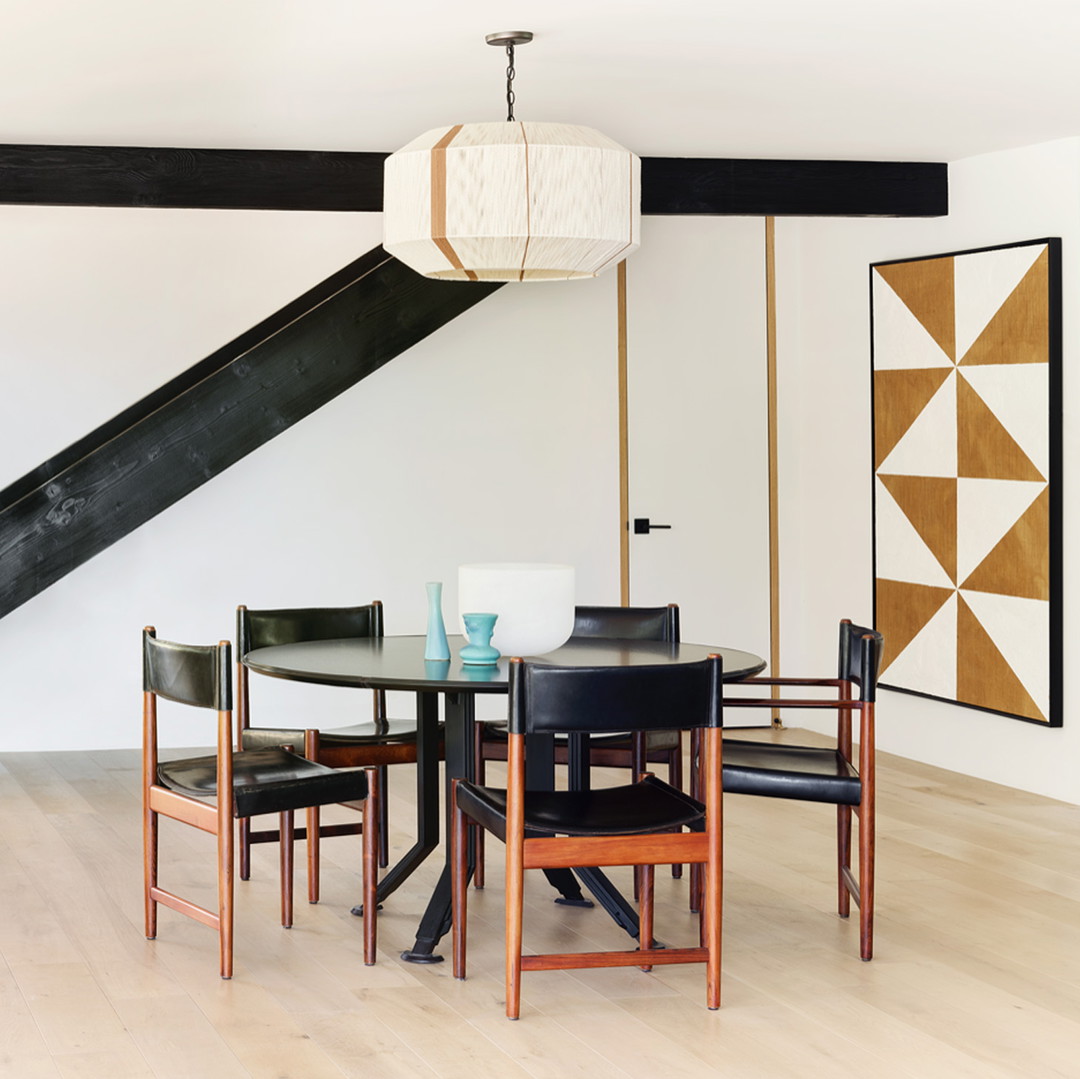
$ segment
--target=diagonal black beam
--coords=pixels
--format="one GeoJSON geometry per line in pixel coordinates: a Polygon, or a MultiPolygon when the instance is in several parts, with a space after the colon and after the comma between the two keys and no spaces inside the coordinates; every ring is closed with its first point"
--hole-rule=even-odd
{"type": "MultiPolygon", "coordinates": [[[[137,207],[265,209],[380,212],[382,207],[384,153],[25,145],[0,145],[0,203],[137,207]]],[[[642,209],[644,214],[940,217],[948,212],[948,170],[944,163],[670,158],[642,159],[642,209]]]]}
{"type": "Polygon", "coordinates": [[[497,284],[436,282],[419,276],[378,247],[0,493],[0,618],[246,455],[312,412],[499,288],[497,284]]]}

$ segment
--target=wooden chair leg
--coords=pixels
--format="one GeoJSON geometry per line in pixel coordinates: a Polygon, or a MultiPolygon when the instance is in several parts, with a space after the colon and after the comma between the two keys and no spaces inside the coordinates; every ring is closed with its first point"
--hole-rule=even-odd
{"type": "MultiPolygon", "coordinates": [[[[379,797],[378,818],[378,837],[379,841],[378,862],[379,868],[386,869],[389,863],[388,807],[388,779],[387,766],[378,766],[379,775],[378,788],[379,797]]],[[[367,826],[367,819],[365,818],[365,829],[367,826]]]]}
{"type": "Polygon", "coordinates": [[[281,903],[281,923],[284,928],[291,928],[293,924],[294,845],[294,817],[292,809],[279,813],[279,852],[281,903]]]}
{"type": "Polygon", "coordinates": [[[722,731],[711,727],[706,733],[703,756],[702,778],[706,803],[708,807],[706,860],[701,870],[704,881],[704,893],[702,898],[705,938],[703,943],[706,948],[707,1006],[711,1011],[720,1008],[721,997],[722,920],[723,904],[723,816],[722,787],[722,731]]]}
{"type": "Polygon", "coordinates": [[[847,918],[850,913],[850,893],[844,870],[850,871],[851,861],[852,808],[847,805],[837,805],[837,842],[838,912],[840,917],[847,918]]]}
{"type": "MultiPolygon", "coordinates": [[[[681,732],[678,733],[678,745],[671,751],[667,762],[668,772],[668,780],[671,786],[679,790],[683,790],[683,737],[681,732]]],[[[672,878],[681,879],[683,875],[683,865],[674,863],[671,867],[672,878]]]]}
{"type": "Polygon", "coordinates": [[[234,857],[232,820],[227,818],[224,823],[219,819],[217,839],[218,853],[218,916],[220,972],[223,979],[231,979],[233,972],[234,885],[234,857]]]}
{"type": "Polygon", "coordinates": [[[381,768],[367,768],[366,772],[369,788],[364,810],[362,843],[364,964],[371,966],[376,960],[378,899],[377,895],[380,827],[382,812],[382,799],[381,768]]]}
{"type": "MultiPolygon", "coordinates": [[[[321,816],[319,806],[307,807],[305,815],[307,865],[308,895],[308,903],[317,903],[320,898],[320,872],[321,868],[320,845],[321,836],[320,832],[321,816]]],[[[317,728],[308,728],[303,733],[303,756],[310,761],[318,761],[320,756],[319,745],[319,732],[317,728]]],[[[285,746],[289,751],[295,751],[293,746],[285,746]]],[[[280,835],[279,842],[284,843],[284,836],[280,835]]]]}
{"type": "Polygon", "coordinates": [[[523,918],[523,882],[522,855],[519,849],[515,857],[508,846],[507,853],[506,925],[506,1016],[511,1019],[518,1019],[520,1012],[522,928],[523,918]]]}
{"type": "Polygon", "coordinates": [[[475,862],[473,880],[474,887],[479,890],[485,887],[485,835],[483,829],[477,829],[475,836],[475,862]]]}
{"type": "Polygon", "coordinates": [[[145,935],[147,939],[155,939],[157,928],[157,904],[150,891],[158,885],[158,813],[148,809],[144,818],[144,894],[145,916],[145,935]]]}
{"type": "Polygon", "coordinates": [[[313,904],[319,902],[321,894],[321,858],[320,837],[321,817],[320,808],[316,806],[307,808],[305,816],[308,890],[308,901],[313,904]]]}
{"type": "Polygon", "coordinates": [[[250,818],[241,818],[239,822],[239,875],[241,880],[247,881],[250,877],[250,868],[251,850],[250,833],[251,829],[250,818]]]}
{"type": "Polygon", "coordinates": [[[704,937],[703,944],[708,950],[706,965],[707,987],[707,1006],[711,1011],[720,1008],[721,988],[722,925],[722,867],[711,860],[704,866],[705,886],[705,897],[703,903],[703,923],[704,937]]]}
{"type": "MultiPolygon", "coordinates": [[[[474,863],[473,886],[477,889],[483,889],[485,885],[485,829],[476,827],[474,837],[474,863]]],[[[482,723],[476,723],[474,738],[474,760],[475,782],[482,787],[486,781],[486,764],[483,754],[483,727],[482,723]]]]}
{"type": "Polygon", "coordinates": [[[506,1016],[515,1020],[519,1018],[521,989],[524,870],[524,813],[522,792],[525,784],[524,750],[524,736],[511,733],[508,744],[507,783],[508,790],[505,844],[505,910],[506,1016]]]}
{"type": "Polygon", "coordinates": [[[873,927],[875,882],[874,875],[874,860],[875,832],[872,806],[864,805],[859,811],[859,864],[860,956],[863,961],[871,961],[873,954],[873,927]]]}
{"type": "Polygon", "coordinates": [[[457,979],[464,979],[466,975],[467,901],[467,868],[468,822],[464,813],[457,805],[456,797],[459,780],[454,780],[451,798],[452,810],[451,843],[452,891],[453,976],[457,979]]]}
{"type": "MultiPolygon", "coordinates": [[[[702,741],[701,731],[696,729],[691,732],[690,747],[690,795],[700,801],[703,795],[704,787],[702,774],[703,764],[702,741]]],[[[702,897],[704,889],[702,865],[698,863],[690,864],[690,878],[688,908],[691,913],[700,913],[702,909],[702,897]]]]}
{"type": "MultiPolygon", "coordinates": [[[[639,910],[639,947],[644,950],[648,950],[653,947],[654,905],[654,891],[655,869],[654,865],[642,865],[636,868],[640,869],[641,889],[641,896],[639,910]]],[[[652,971],[652,965],[644,965],[639,968],[646,973],[652,971]]]]}

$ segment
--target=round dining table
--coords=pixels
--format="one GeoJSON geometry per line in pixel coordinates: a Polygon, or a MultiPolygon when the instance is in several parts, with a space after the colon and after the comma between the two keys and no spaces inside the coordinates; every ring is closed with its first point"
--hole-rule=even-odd
{"type": "MultiPolygon", "coordinates": [[[[450,788],[454,778],[474,778],[475,695],[507,692],[509,659],[503,656],[495,665],[467,666],[458,657],[466,638],[450,636],[451,660],[425,660],[425,636],[415,635],[299,642],[250,650],[241,660],[253,672],[298,682],[415,693],[417,704],[417,842],[379,883],[380,902],[390,895],[439,844],[440,817],[449,813],[450,788]],[[442,799],[439,795],[438,768],[440,752],[439,697],[443,700],[445,769],[442,799]]],[[[697,644],[623,639],[573,638],[555,651],[526,660],[570,666],[626,667],[697,662],[713,654],[721,656],[725,681],[737,681],[761,672],[766,664],[760,656],[738,649],[697,644]]],[[[442,872],[418,927],[414,947],[401,956],[413,962],[439,962],[435,947],[451,926],[450,853],[447,848],[442,872]]],[[[592,894],[627,931],[636,936],[637,916],[599,870],[577,870],[592,894]]],[[[550,785],[553,775],[553,749],[548,735],[547,751],[533,752],[529,786],[550,785]]],[[[586,903],[570,871],[552,879],[567,902],[586,903]]]]}

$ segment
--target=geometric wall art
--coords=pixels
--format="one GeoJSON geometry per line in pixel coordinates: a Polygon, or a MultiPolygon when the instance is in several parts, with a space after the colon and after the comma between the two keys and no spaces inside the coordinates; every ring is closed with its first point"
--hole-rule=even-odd
{"type": "Polygon", "coordinates": [[[874,510],[874,625],[885,636],[880,685],[1050,726],[1061,726],[1061,320],[1060,239],[1044,239],[997,247],[871,265],[874,510]]]}

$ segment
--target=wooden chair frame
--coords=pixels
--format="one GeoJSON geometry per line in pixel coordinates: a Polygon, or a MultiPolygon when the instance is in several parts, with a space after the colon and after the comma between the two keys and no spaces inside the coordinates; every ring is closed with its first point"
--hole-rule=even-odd
{"type": "Polygon", "coordinates": [[[744,708],[835,710],[837,715],[836,753],[857,772],[861,784],[858,805],[837,803],[837,851],[838,915],[849,918],[851,900],[855,901],[860,913],[860,958],[867,962],[873,957],[873,925],[875,890],[876,796],[875,710],[877,667],[870,654],[875,648],[880,655],[880,636],[870,631],[859,633],[858,640],[863,654],[858,662],[845,651],[845,637],[862,630],[846,618],[840,622],[841,642],[840,672],[850,672],[857,666],[862,672],[858,681],[850,677],[825,678],[753,677],[738,683],[738,687],[812,687],[837,690],[833,698],[789,698],[773,695],[761,698],[725,697],[725,709],[744,708]],[[858,876],[852,871],[852,815],[858,820],[858,876]],[[853,713],[859,714],[858,758],[853,755],[853,713]]]}
{"type": "MultiPolygon", "coordinates": [[[[683,788],[683,732],[673,731],[673,746],[662,748],[650,748],[647,741],[648,731],[635,731],[631,737],[629,747],[591,743],[587,750],[589,767],[629,768],[633,777],[644,774],[649,763],[666,766],[668,782],[679,790],[683,788]]],[[[610,615],[628,621],[639,615],[654,619],[658,634],[639,638],[678,642],[680,638],[679,606],[673,603],[661,608],[578,606],[574,633],[570,639],[595,637],[588,624],[610,615]]],[[[483,784],[486,776],[486,761],[508,761],[507,741],[490,737],[490,724],[477,722],[474,734],[474,773],[478,783],[483,784]]],[[[589,781],[589,770],[579,758],[584,755],[581,745],[575,750],[569,742],[557,742],[554,751],[556,764],[571,767],[571,787],[582,789],[589,781]]],[[[474,887],[482,889],[486,882],[485,849],[484,839],[480,834],[475,845],[474,887]]],[[[672,877],[682,878],[682,864],[677,862],[671,866],[672,877]]]]}
{"type": "MultiPolygon", "coordinates": [[[[509,734],[506,837],[506,1016],[514,1020],[520,1016],[521,974],[526,971],[635,966],[647,972],[655,965],[695,962],[706,963],[707,1005],[712,1010],[720,1007],[722,912],[722,733],[719,726],[720,660],[711,656],[717,696],[717,726],[704,728],[701,774],[705,807],[704,830],[628,835],[553,836],[527,837],[525,825],[525,734],[509,734]],[[641,866],[639,949],[581,953],[522,954],[524,872],[528,870],[580,866],[641,866]],[[675,862],[704,866],[704,901],[701,907],[700,946],[685,948],[658,948],[654,947],[654,865],[675,862]]],[[[466,971],[467,870],[469,819],[458,803],[457,792],[462,780],[456,779],[452,797],[452,888],[454,977],[464,979],[466,971]]],[[[510,693],[514,700],[523,660],[511,660],[510,693]]]]}
{"type": "MultiPolygon", "coordinates": [[[[388,765],[417,763],[416,740],[389,739],[383,744],[366,741],[355,746],[322,746],[319,728],[301,728],[302,752],[307,759],[333,767],[375,766],[379,771],[378,864],[382,869],[388,865],[388,789],[386,769],[388,765]]],[[[316,805],[306,810],[305,825],[295,831],[296,838],[306,840],[308,901],[315,904],[320,898],[320,838],[363,833],[367,816],[363,821],[330,825],[321,823],[321,809],[316,805]]],[[[250,672],[243,663],[244,635],[243,623],[249,612],[245,604],[237,607],[237,649],[236,682],[237,686],[238,748],[242,748],[244,732],[253,729],[250,718],[250,672]]],[[[252,829],[249,819],[243,819],[240,826],[240,878],[247,881],[250,876],[250,849],[252,844],[278,842],[281,835],[280,828],[252,829]]],[[[377,730],[387,724],[385,691],[375,690],[373,694],[373,720],[377,730]]],[[[375,600],[370,605],[373,637],[383,636],[383,613],[381,601],[375,600]]]]}
{"type": "MultiPolygon", "coordinates": [[[[146,939],[157,938],[157,908],[160,903],[217,931],[219,942],[219,965],[222,979],[233,977],[235,833],[233,823],[237,816],[234,796],[218,797],[213,801],[188,796],[158,783],[158,722],[157,693],[144,689],[142,774],[144,837],[144,905],[146,939]],[[159,885],[159,816],[169,817],[217,837],[217,910],[210,910],[159,885]]],[[[234,737],[229,685],[231,644],[223,640],[216,645],[220,684],[217,714],[216,756],[217,760],[216,791],[233,792],[234,737]]],[[[377,861],[376,828],[368,828],[363,843],[364,937],[364,964],[375,963],[377,861]]],[[[293,810],[279,813],[280,845],[280,903],[282,927],[289,928],[293,923],[293,810]]],[[[363,806],[374,824],[378,814],[378,776],[375,769],[367,769],[368,795],[363,806]]],[[[154,637],[153,626],[143,632],[154,637]]]]}

